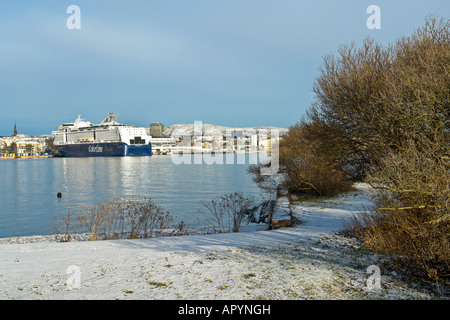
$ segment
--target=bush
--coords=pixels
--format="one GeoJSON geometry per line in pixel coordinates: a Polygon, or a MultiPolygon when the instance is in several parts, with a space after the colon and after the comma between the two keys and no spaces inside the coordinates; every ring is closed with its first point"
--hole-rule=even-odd
{"type": "Polygon", "coordinates": [[[326,56],[313,89],[316,95],[316,102],[307,110],[307,118],[289,129],[289,134],[280,142],[280,162],[286,171],[286,186],[291,190],[315,192],[318,196],[340,191],[350,181],[358,180],[370,183],[377,191],[374,197],[374,212],[358,221],[348,228],[368,245],[380,251],[392,253],[407,260],[412,269],[436,280],[448,278],[450,266],[450,214],[449,210],[450,154],[450,21],[442,18],[428,17],[424,26],[408,37],[403,38],[385,47],[367,38],[360,49],[353,45],[340,47],[337,54],[326,56]]]}
{"type": "MultiPolygon", "coordinates": [[[[401,152],[400,148],[410,139],[431,143],[439,146],[435,155],[448,161],[450,149],[449,137],[450,123],[450,87],[449,60],[450,48],[449,21],[432,17],[426,20],[425,26],[417,30],[412,36],[403,38],[386,47],[381,46],[370,39],[365,40],[361,48],[357,48],[353,45],[340,47],[337,56],[326,56],[313,89],[318,101],[307,111],[308,121],[318,129],[312,131],[316,145],[322,150],[327,150],[331,161],[337,165],[353,179],[364,179],[368,169],[377,168],[388,152],[401,152]]],[[[422,142],[422,148],[427,146],[422,142]]]]}
{"type": "Polygon", "coordinates": [[[88,206],[76,211],[68,211],[66,215],[60,216],[57,221],[55,227],[56,231],[60,238],[60,241],[69,241],[76,237],[83,237],[89,240],[135,238],[146,238],[160,236],[169,227],[173,219],[168,212],[164,212],[162,208],[153,203],[149,197],[142,200],[125,199],[121,200],[116,199],[105,203],[100,203],[94,206],[88,206]]]}
{"type": "Polygon", "coordinates": [[[450,173],[446,165],[435,159],[432,155],[421,152],[416,149],[413,142],[409,142],[407,148],[400,153],[391,153],[382,161],[380,169],[373,172],[367,178],[370,183],[376,187],[373,199],[374,206],[372,215],[365,215],[361,220],[355,219],[349,229],[350,233],[365,242],[367,246],[379,251],[395,254],[401,257],[399,266],[411,273],[437,280],[447,281],[450,277],[450,173]]]}
{"type": "Polygon", "coordinates": [[[283,185],[287,188],[290,193],[301,194],[308,194],[312,196],[330,196],[342,192],[350,190],[352,185],[347,174],[341,169],[337,163],[333,161],[333,156],[328,148],[322,148],[322,145],[316,140],[314,132],[320,131],[319,125],[314,123],[310,124],[303,122],[290,127],[288,134],[284,137],[280,143],[280,164],[283,168],[284,176],[283,185]]]}
{"type": "Polygon", "coordinates": [[[210,225],[217,231],[221,233],[224,232],[239,232],[243,221],[246,216],[250,211],[249,209],[254,205],[255,198],[251,196],[244,196],[242,192],[236,192],[217,197],[210,201],[203,201],[201,202],[205,209],[204,211],[201,211],[207,219],[210,225]]]}
{"type": "MultiPolygon", "coordinates": [[[[448,279],[450,275],[450,109],[450,59],[450,49],[449,22],[430,18],[424,27],[418,30],[413,36],[399,40],[392,49],[394,58],[390,65],[392,69],[388,84],[381,99],[388,115],[382,117],[383,121],[390,118],[390,140],[395,143],[393,147],[381,149],[378,157],[366,171],[366,180],[379,191],[374,196],[374,213],[353,225],[356,235],[373,248],[385,252],[393,253],[407,260],[409,271],[435,279],[448,279]]],[[[388,132],[389,127],[385,126],[384,132],[388,132]]]]}

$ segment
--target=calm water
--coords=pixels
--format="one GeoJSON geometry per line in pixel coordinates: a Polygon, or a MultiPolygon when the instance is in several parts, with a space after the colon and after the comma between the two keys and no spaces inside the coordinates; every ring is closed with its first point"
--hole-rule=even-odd
{"type": "Polygon", "coordinates": [[[245,172],[248,164],[185,164],[177,165],[173,163],[170,156],[153,156],[149,157],[74,158],[0,160],[0,237],[39,235],[51,234],[55,232],[53,226],[55,215],[79,208],[85,205],[92,205],[107,199],[130,197],[138,198],[151,197],[153,201],[174,216],[176,222],[181,220],[192,223],[199,218],[202,222],[203,216],[197,211],[202,208],[200,200],[210,200],[217,196],[236,191],[241,191],[249,195],[259,195],[259,190],[252,180],[250,175],[245,172]],[[62,192],[62,199],[56,196],[58,192],[62,192]]]}

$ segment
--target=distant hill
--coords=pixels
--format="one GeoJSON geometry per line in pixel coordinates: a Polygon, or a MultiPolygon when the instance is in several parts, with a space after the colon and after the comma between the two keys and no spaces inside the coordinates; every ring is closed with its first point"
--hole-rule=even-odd
{"type": "MultiPolygon", "coordinates": [[[[224,135],[227,130],[246,131],[254,129],[257,133],[261,130],[268,130],[269,133],[271,129],[275,129],[279,130],[279,136],[282,137],[287,133],[288,129],[285,128],[266,126],[251,127],[239,128],[229,127],[209,124],[202,123],[202,133],[212,134],[218,131],[224,135]]],[[[183,134],[194,135],[194,124],[175,124],[165,128],[165,132],[166,136],[170,136],[174,133],[179,134],[183,134]]]]}

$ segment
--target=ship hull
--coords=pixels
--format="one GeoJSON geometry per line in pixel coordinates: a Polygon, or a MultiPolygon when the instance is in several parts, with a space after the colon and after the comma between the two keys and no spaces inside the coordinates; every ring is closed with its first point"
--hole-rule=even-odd
{"type": "Polygon", "coordinates": [[[150,143],[145,145],[129,145],[123,142],[104,142],[102,143],[83,143],[77,144],[57,145],[56,148],[58,151],[58,156],[65,157],[100,157],[135,156],[151,156],[152,152],[151,145],[150,143]]]}

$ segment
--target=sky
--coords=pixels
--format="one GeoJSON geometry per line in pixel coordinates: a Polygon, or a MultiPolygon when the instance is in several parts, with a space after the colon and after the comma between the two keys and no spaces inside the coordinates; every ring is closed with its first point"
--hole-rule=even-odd
{"type": "Polygon", "coordinates": [[[324,56],[335,53],[339,46],[354,42],[359,47],[367,36],[384,45],[411,34],[423,24],[429,14],[450,18],[450,6],[448,0],[409,1],[355,0],[132,0],[21,0],[0,2],[0,135],[12,135],[15,122],[19,133],[34,135],[50,134],[60,124],[73,121],[79,115],[93,123],[99,123],[111,112],[118,113],[118,122],[147,127],[154,122],[161,122],[168,126],[173,124],[201,122],[233,127],[272,126],[287,128],[297,122],[314,101],[312,89],[324,56]],[[380,7],[380,29],[369,29],[366,23],[373,13],[366,10],[371,4],[380,7]],[[80,10],[79,19],[74,20],[74,12],[66,9],[75,4],[80,10]],[[68,20],[70,26],[79,21],[79,29],[68,28],[68,20]]]}

